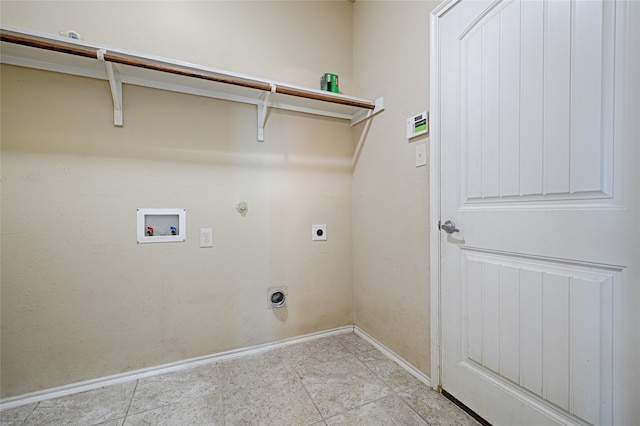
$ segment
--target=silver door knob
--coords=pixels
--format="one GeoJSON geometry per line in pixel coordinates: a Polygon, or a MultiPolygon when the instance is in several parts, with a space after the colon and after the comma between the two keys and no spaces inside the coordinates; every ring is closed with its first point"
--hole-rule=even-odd
{"type": "Polygon", "coordinates": [[[450,234],[457,232],[460,230],[456,228],[455,222],[451,221],[452,220],[447,220],[441,225],[441,229],[450,234]]]}

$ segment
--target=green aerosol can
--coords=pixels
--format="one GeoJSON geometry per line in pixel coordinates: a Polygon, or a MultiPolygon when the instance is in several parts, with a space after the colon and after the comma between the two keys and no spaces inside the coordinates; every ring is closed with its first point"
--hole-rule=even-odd
{"type": "Polygon", "coordinates": [[[339,93],[339,78],[337,74],[325,73],[320,80],[320,84],[321,90],[328,91],[336,93],[339,93]]]}

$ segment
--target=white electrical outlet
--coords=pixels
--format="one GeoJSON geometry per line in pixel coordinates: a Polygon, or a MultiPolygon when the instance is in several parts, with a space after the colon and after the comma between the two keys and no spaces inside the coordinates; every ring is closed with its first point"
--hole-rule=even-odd
{"type": "Polygon", "coordinates": [[[211,228],[201,228],[200,231],[200,246],[201,248],[208,247],[213,247],[213,243],[212,230],[211,228]]]}
{"type": "Polygon", "coordinates": [[[315,225],[312,225],[312,240],[315,241],[326,241],[327,239],[327,225],[325,224],[319,224],[315,225]]]}

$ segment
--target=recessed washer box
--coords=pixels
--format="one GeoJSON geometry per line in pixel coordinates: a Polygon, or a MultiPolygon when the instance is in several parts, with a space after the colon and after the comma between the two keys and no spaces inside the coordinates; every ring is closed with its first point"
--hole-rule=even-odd
{"type": "Polygon", "coordinates": [[[141,208],[137,210],[137,241],[139,244],[152,243],[175,242],[182,242],[186,241],[186,209],[174,208],[163,208],[159,209],[141,208]]]}

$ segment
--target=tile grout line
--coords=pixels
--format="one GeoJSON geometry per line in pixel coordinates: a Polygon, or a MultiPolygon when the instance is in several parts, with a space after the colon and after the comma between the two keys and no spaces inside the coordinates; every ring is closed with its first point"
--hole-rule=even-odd
{"type": "MultiPolygon", "coordinates": [[[[431,426],[431,423],[411,406],[399,393],[394,390],[394,394],[414,413],[421,419],[429,426],[431,426]]],[[[408,389],[409,388],[399,391],[401,392],[408,389]]]]}
{"type": "MultiPolygon", "coordinates": [[[[431,423],[417,412],[399,393],[406,390],[411,386],[407,385],[407,387],[397,391],[394,388],[389,382],[385,380],[381,377],[371,368],[365,363],[361,360],[356,356],[356,357],[364,366],[390,389],[391,393],[385,396],[378,399],[362,405],[361,407],[368,404],[378,401],[392,395],[396,396],[406,406],[421,419],[424,420],[427,425],[431,426],[431,423]]],[[[381,353],[381,351],[374,347],[373,349],[366,351],[359,352],[359,354],[364,354],[370,352],[376,352],[381,353]]],[[[405,372],[401,365],[390,359],[394,363],[405,372]]]]}
{"type": "Polygon", "coordinates": [[[310,394],[303,382],[303,378],[301,377],[299,372],[296,370],[294,371],[296,375],[300,380],[300,383],[302,387],[312,403],[314,407],[320,416],[322,421],[326,424],[326,421],[325,417],[321,412],[317,406],[316,403],[310,394]]]}
{"type": "Polygon", "coordinates": [[[137,389],[139,382],[139,380],[136,380],[136,381],[129,404],[128,405],[123,418],[123,422],[122,425],[124,426],[134,399],[136,394],[137,389]]]}
{"type": "MultiPolygon", "coordinates": [[[[381,353],[390,361],[397,365],[400,369],[408,373],[413,377],[418,379],[399,363],[387,355],[371,342],[367,342],[373,344],[371,349],[361,351],[357,351],[354,355],[359,362],[379,380],[383,383],[390,389],[391,393],[382,397],[346,411],[345,413],[365,406],[381,400],[391,395],[395,396],[401,400],[403,404],[407,407],[428,425],[431,426],[431,423],[417,412],[399,393],[406,390],[410,387],[408,384],[406,388],[396,391],[389,381],[386,380],[382,377],[372,368],[359,358],[361,355],[374,352],[381,353]]],[[[354,331],[354,334],[357,335],[366,341],[368,340],[354,331]]],[[[339,342],[344,346],[347,347],[343,342],[339,342]]],[[[338,414],[332,417],[340,415],[338,414]]]]}
{"type": "Polygon", "coordinates": [[[223,387],[221,383],[219,364],[219,362],[215,362],[216,374],[216,381],[218,385],[220,388],[218,392],[221,406],[221,415],[222,425],[224,426],[226,425],[226,421],[224,397],[223,387]]]}
{"type": "MultiPolygon", "coordinates": [[[[363,407],[365,406],[381,400],[387,397],[391,394],[395,392],[391,386],[381,377],[361,360],[358,356],[370,352],[377,351],[379,352],[377,348],[373,347],[372,349],[364,350],[358,350],[354,345],[348,345],[340,340],[341,339],[336,339],[341,346],[350,353],[350,355],[355,361],[359,363],[370,373],[386,387],[390,390],[391,393],[378,398],[355,407],[353,407],[340,413],[334,415],[328,418],[332,418],[363,407]],[[351,349],[353,349],[353,353],[352,354],[351,349]]],[[[348,357],[346,356],[337,359],[342,359],[348,357]]]]}
{"type": "Polygon", "coordinates": [[[20,423],[21,424],[26,424],[27,420],[31,417],[39,406],[40,404],[40,402],[37,402],[35,406],[31,411],[20,423]]]}
{"type": "MultiPolygon", "coordinates": [[[[359,362],[379,380],[387,386],[385,382],[381,379],[362,362],[358,357],[359,354],[368,351],[359,351],[354,347],[343,342],[336,336],[330,336],[341,348],[347,352],[347,354],[343,356],[339,356],[330,360],[320,361],[314,362],[314,365],[319,365],[337,361],[348,358],[352,358],[357,362],[359,362]],[[354,352],[351,351],[353,348],[354,352]]],[[[361,407],[370,403],[386,397],[386,396],[379,398],[356,407],[353,407],[345,411],[326,417],[322,413],[317,406],[314,400],[303,382],[303,378],[295,368],[294,371],[301,381],[301,384],[303,388],[325,424],[326,425],[327,420],[343,414],[347,412],[361,407]]]]}

